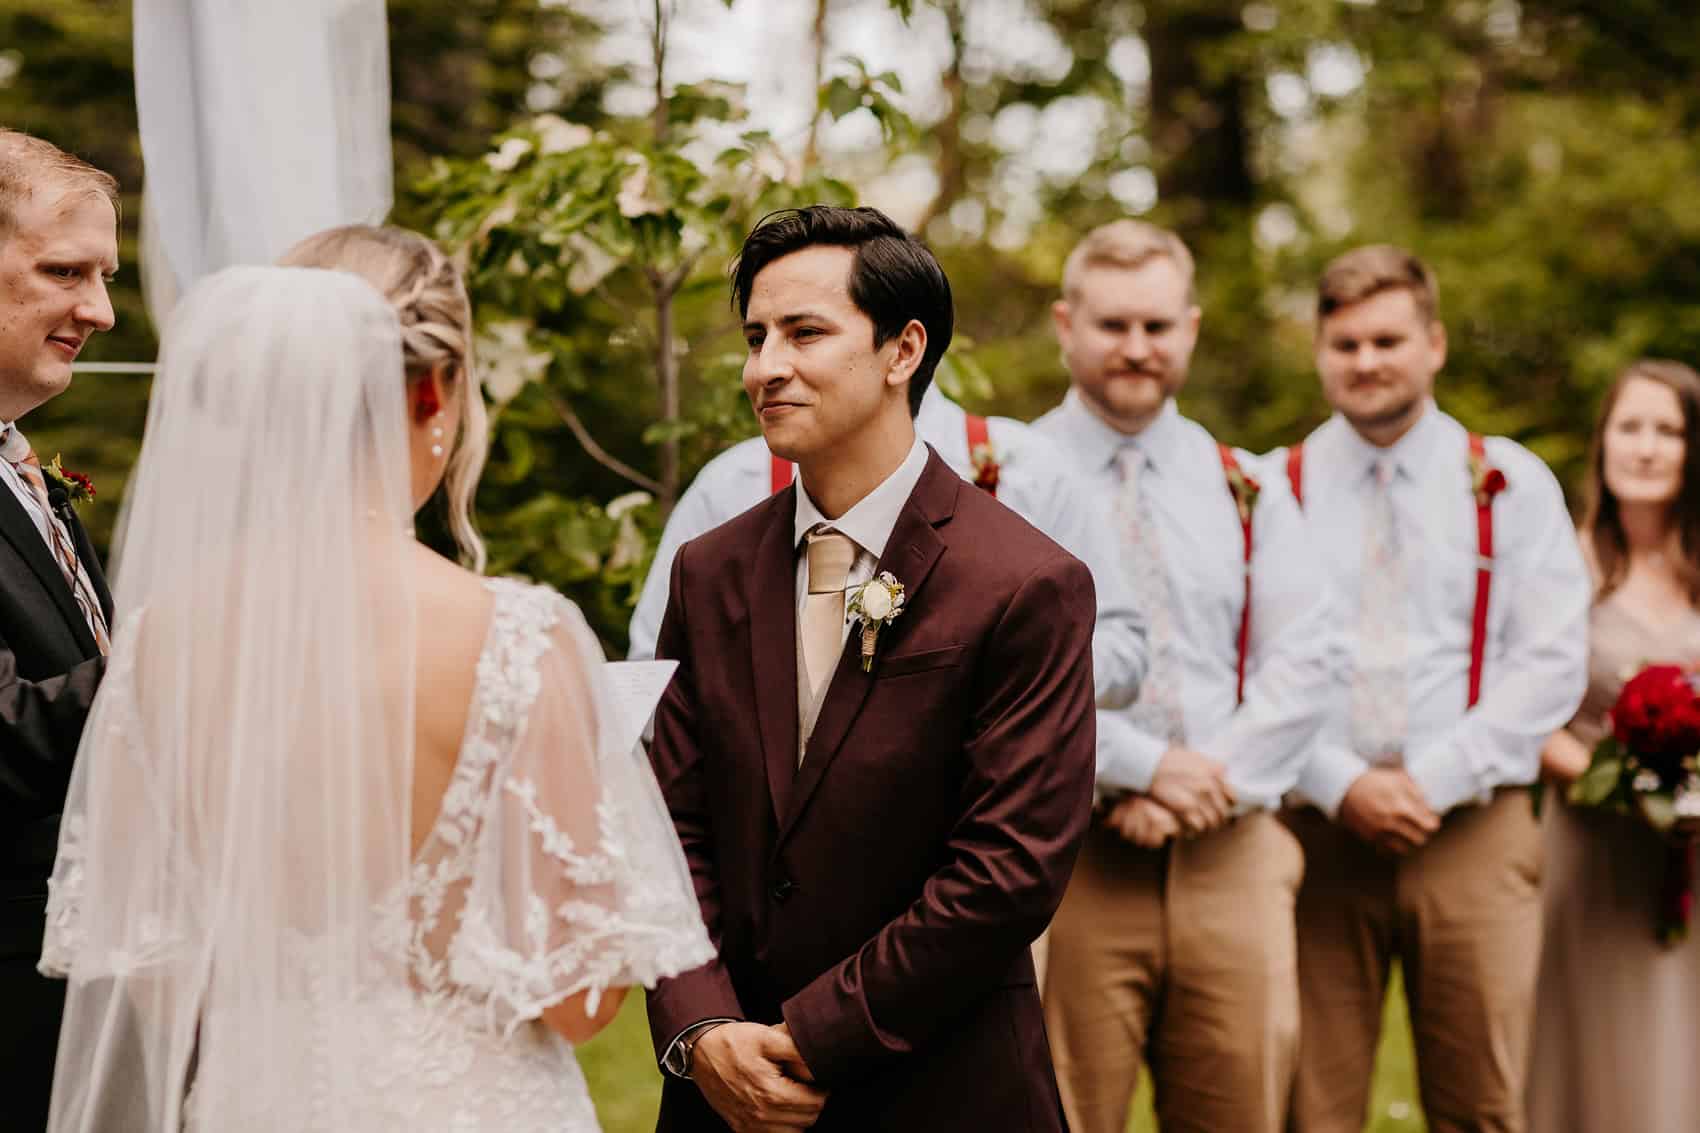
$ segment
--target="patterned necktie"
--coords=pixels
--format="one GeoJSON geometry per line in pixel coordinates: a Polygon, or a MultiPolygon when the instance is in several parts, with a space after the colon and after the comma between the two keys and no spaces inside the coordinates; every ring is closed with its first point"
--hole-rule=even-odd
{"type": "Polygon", "coordinates": [[[3,435],[6,458],[31,492],[45,517],[50,548],[102,655],[107,655],[110,648],[109,629],[98,599],[86,574],[81,568],[67,531],[53,510],[46,486],[45,477],[36,454],[13,427],[3,435]],[[22,456],[14,456],[11,451],[19,447],[26,449],[22,456]]]}
{"type": "Polygon", "coordinates": [[[1141,489],[1145,474],[1145,456],[1131,444],[1117,451],[1116,466],[1122,480],[1116,510],[1130,577],[1147,614],[1152,660],[1138,699],[1129,710],[1129,719],[1142,730],[1168,739],[1172,744],[1184,741],[1184,730],[1174,653],[1174,594],[1162,555],[1161,542],[1149,494],[1141,489]]]}
{"type": "Polygon", "coordinates": [[[856,556],[856,544],[846,535],[829,529],[817,528],[807,534],[807,595],[800,627],[805,686],[809,693],[809,704],[804,706],[805,716],[813,718],[810,709],[819,698],[836,667],[843,650],[847,577],[856,556]]]}
{"type": "Polygon", "coordinates": [[[1365,535],[1360,585],[1350,717],[1351,741],[1358,754],[1375,764],[1395,764],[1402,758],[1408,714],[1407,659],[1405,598],[1407,583],[1391,493],[1396,469],[1391,459],[1383,458],[1374,463],[1365,516],[1365,535]]]}

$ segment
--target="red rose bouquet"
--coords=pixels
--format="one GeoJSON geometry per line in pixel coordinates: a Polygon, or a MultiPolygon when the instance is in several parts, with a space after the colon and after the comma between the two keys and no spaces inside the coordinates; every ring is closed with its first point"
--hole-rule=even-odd
{"type": "Polygon", "coordinates": [[[1692,673],[1676,665],[1650,665],[1627,681],[1610,713],[1612,732],[1597,744],[1588,768],[1569,789],[1572,804],[1636,815],[1668,838],[1658,929],[1662,939],[1672,943],[1686,936],[1693,903],[1693,857],[1696,820],[1700,818],[1700,690],[1692,673]]]}

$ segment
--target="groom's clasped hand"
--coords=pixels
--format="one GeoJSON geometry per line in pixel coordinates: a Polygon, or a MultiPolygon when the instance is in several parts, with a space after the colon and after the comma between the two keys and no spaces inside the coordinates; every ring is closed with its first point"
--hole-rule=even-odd
{"type": "Polygon", "coordinates": [[[692,1075],[708,1101],[736,1133],[755,1133],[810,1128],[819,1117],[829,1094],[815,1083],[785,1024],[771,1026],[755,1023],[735,1022],[717,1026],[704,1035],[695,1048],[692,1075]]]}

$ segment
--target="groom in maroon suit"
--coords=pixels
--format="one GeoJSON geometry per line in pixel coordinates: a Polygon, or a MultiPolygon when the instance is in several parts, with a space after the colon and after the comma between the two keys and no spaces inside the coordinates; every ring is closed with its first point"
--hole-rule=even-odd
{"type": "Polygon", "coordinates": [[[1086,568],[991,497],[966,483],[916,438],[911,420],[952,332],[950,285],[930,253],[878,211],[813,207],[768,217],[745,241],[733,288],[749,349],[743,380],[771,450],[797,463],[801,481],[680,550],[657,654],[682,664],[658,711],[653,756],[719,957],[709,965],[660,984],[649,996],[649,1021],[667,1079],[658,1130],[1063,1130],[1029,949],[1057,907],[1088,821],[1093,778],[1092,581],[1086,568]]]}

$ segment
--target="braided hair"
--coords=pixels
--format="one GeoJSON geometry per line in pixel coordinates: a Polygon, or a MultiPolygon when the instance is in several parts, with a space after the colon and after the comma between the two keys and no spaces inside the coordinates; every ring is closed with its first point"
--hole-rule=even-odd
{"type": "Polygon", "coordinates": [[[435,371],[447,385],[464,382],[459,435],[449,458],[443,485],[448,507],[449,526],[464,564],[477,572],[484,570],[486,551],[472,519],[472,501],[488,450],[487,417],[479,384],[468,377],[473,374],[471,306],[460,271],[435,243],[420,234],[390,226],[350,225],[322,231],[296,244],[280,261],[282,265],[346,270],[364,278],[393,304],[401,330],[404,365],[409,382],[425,380],[435,371]]]}

